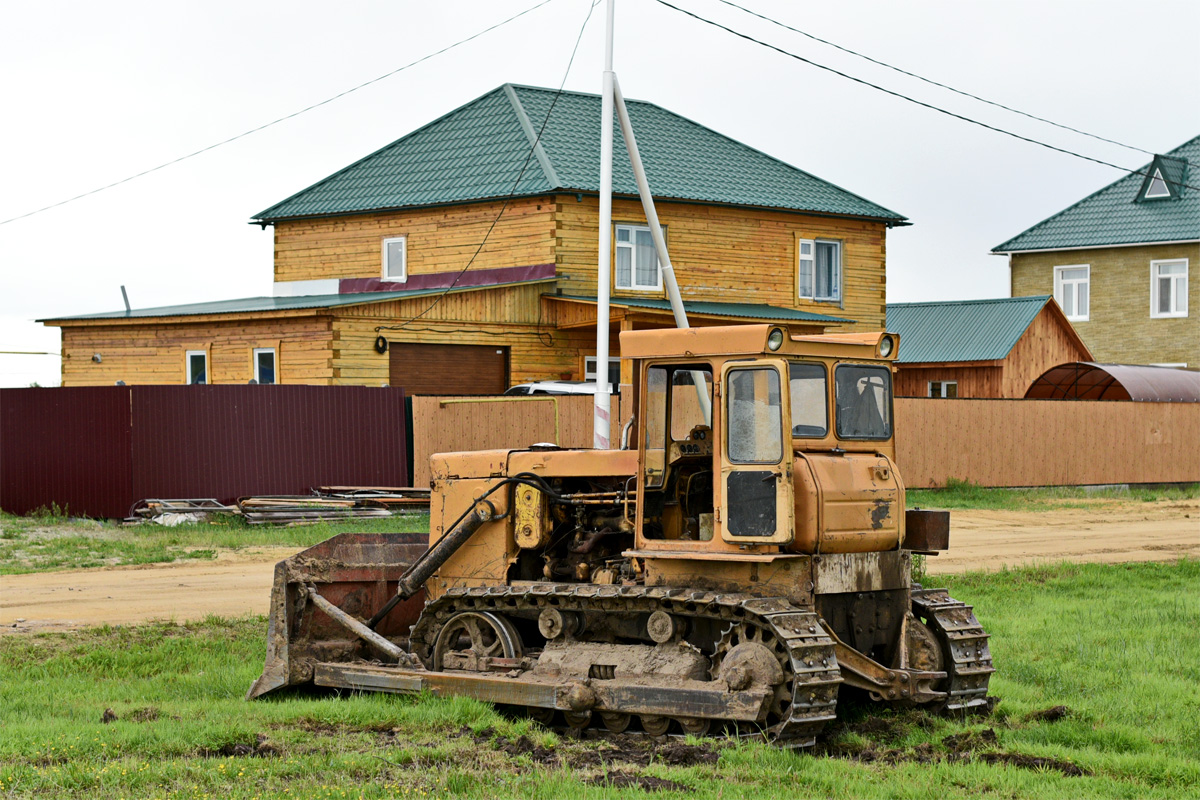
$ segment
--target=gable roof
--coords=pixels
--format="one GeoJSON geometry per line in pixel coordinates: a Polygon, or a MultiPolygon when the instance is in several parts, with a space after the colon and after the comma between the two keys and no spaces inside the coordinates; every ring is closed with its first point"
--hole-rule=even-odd
{"type": "Polygon", "coordinates": [[[886,329],[901,336],[897,363],[997,361],[1005,358],[1041,311],[1051,300],[1050,296],[955,301],[887,304],[886,329]]]}
{"type": "MultiPolygon", "coordinates": [[[[453,111],[257,214],[254,221],[263,223],[292,218],[335,215],[477,201],[514,196],[532,196],[555,191],[599,193],[601,103],[598,95],[564,91],[555,102],[555,90],[506,84],[453,111]]],[[[909,224],[901,215],[649,102],[626,100],[651,188],[657,198],[770,208],[879,219],[891,225],[909,224]]],[[[637,189],[618,125],[614,124],[613,192],[636,197],[637,189]]]]}
{"type": "Polygon", "coordinates": [[[1192,188],[1200,179],[1200,135],[1138,170],[1114,182],[994,248],[993,253],[1196,240],[1200,238],[1200,189],[1192,188]],[[1174,195],[1170,198],[1145,200],[1146,174],[1153,175],[1151,167],[1160,168],[1174,195]]]}

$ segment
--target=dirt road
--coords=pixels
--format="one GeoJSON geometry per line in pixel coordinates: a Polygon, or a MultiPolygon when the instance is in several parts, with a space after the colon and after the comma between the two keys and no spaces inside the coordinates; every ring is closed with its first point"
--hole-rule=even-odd
{"type": "MultiPolygon", "coordinates": [[[[0,576],[0,632],[30,632],[97,625],[138,623],[154,619],[193,620],[212,614],[222,616],[266,613],[274,563],[296,552],[296,548],[256,548],[223,553],[214,561],[0,576]]],[[[1129,504],[1094,510],[1069,510],[1048,512],[956,511],[952,513],[951,551],[927,560],[932,574],[994,569],[1050,561],[1122,562],[1200,558],[1200,500],[1129,504]]]]}

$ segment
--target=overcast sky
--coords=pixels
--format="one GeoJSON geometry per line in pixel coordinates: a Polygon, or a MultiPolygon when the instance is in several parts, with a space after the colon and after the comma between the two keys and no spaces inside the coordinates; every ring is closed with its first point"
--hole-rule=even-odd
{"type": "MultiPolygon", "coordinates": [[[[22,2],[4,0],[0,44],[4,121],[0,128],[0,221],[124,178],[306,107],[414,60],[535,4],[536,0],[449,2],[226,2],[22,2]]],[[[59,351],[59,332],[32,319],[120,309],[123,283],[135,307],[265,295],[272,290],[272,234],[246,223],[256,212],[505,82],[558,86],[589,0],[555,1],[464,46],[259,133],[99,194],[0,226],[0,350],[59,351]]],[[[616,69],[627,97],[652,101],[907,216],[914,226],[890,231],[887,244],[889,302],[1008,296],[1007,260],[987,254],[992,247],[1124,174],[1115,170],[1010,138],[896,99],[686,18],[652,0],[617,0],[616,69]]],[[[761,13],[910,71],[1010,106],[1154,152],[1167,152],[1200,132],[1200,4],[1194,0],[980,1],[808,3],[738,0],[761,13]]],[[[1135,170],[1150,157],[999,111],[864,62],[710,0],[671,1],[816,61],[962,114],[1135,170]]],[[[592,17],[566,87],[591,92],[599,90],[603,39],[602,4],[592,17]]],[[[55,385],[60,375],[57,357],[0,355],[0,386],[55,385]]]]}

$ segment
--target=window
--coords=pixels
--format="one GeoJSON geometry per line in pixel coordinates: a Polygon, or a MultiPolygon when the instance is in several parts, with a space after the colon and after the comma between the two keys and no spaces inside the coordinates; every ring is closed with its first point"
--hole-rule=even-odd
{"type": "Polygon", "coordinates": [[[407,281],[406,250],[406,237],[396,237],[383,239],[383,259],[382,276],[384,280],[403,282],[407,281]]]}
{"type": "Polygon", "coordinates": [[[1188,259],[1177,260],[1151,261],[1151,318],[1188,317],[1187,295],[1188,291],[1188,259]]]}
{"type": "Polygon", "coordinates": [[[928,384],[928,397],[935,398],[957,398],[957,381],[930,381],[928,384]]]}
{"type": "MultiPolygon", "coordinates": [[[[611,385],[611,389],[615,392],[620,383],[620,357],[609,357],[608,362],[608,381],[611,385]]],[[[594,382],[596,379],[596,372],[597,358],[594,356],[586,356],[584,364],[585,366],[585,372],[584,377],[585,381],[594,382]]]]}
{"type": "Polygon", "coordinates": [[[823,365],[807,363],[791,363],[789,369],[790,400],[792,429],[792,437],[813,438],[824,438],[828,432],[828,399],[826,371],[823,365]]]}
{"type": "Polygon", "coordinates": [[[1148,199],[1165,198],[1170,197],[1171,193],[1162,175],[1161,170],[1156,169],[1144,194],[1144,198],[1148,199]]]}
{"type": "Polygon", "coordinates": [[[1054,266],[1055,298],[1069,321],[1088,321],[1090,302],[1089,297],[1090,265],[1054,266]]]}
{"type": "Polygon", "coordinates": [[[727,451],[729,460],[734,463],[777,463],[782,457],[781,403],[779,373],[771,368],[734,369],[728,373],[728,423],[727,451]]]}
{"type": "Polygon", "coordinates": [[[253,352],[254,372],[254,379],[259,384],[276,384],[276,354],[274,348],[255,348],[253,352]]]}
{"type": "Polygon", "coordinates": [[[619,289],[654,291],[662,289],[662,280],[656,251],[650,230],[648,226],[616,225],[615,230],[616,247],[615,252],[615,287],[619,289]]]}
{"type": "Polygon", "coordinates": [[[835,373],[835,399],[837,411],[837,433],[840,438],[879,440],[891,438],[891,400],[890,369],[886,367],[854,364],[842,364],[837,367],[835,373]]]}
{"type": "Polygon", "coordinates": [[[194,384],[199,385],[207,384],[207,351],[203,350],[190,350],[186,352],[187,384],[192,385],[194,384]]]}
{"type": "Polygon", "coordinates": [[[797,290],[798,298],[822,301],[840,301],[841,255],[841,243],[837,241],[800,239],[798,243],[798,261],[797,290]]]}

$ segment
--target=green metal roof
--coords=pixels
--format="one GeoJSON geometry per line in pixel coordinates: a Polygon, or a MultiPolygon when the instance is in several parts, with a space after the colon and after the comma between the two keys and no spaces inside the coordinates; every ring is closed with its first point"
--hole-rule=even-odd
{"type": "MultiPolygon", "coordinates": [[[[830,324],[853,323],[854,320],[830,316],[789,308],[760,304],[727,303],[696,301],[684,301],[685,311],[689,314],[708,315],[757,320],[811,322],[830,324]]],[[[670,302],[664,299],[613,297],[610,302],[612,306],[643,308],[671,312],[670,302]]],[[[555,295],[562,299],[595,303],[598,299],[594,296],[581,296],[555,295]]]]}
{"type": "Polygon", "coordinates": [[[1200,239],[1200,190],[1186,184],[1200,183],[1200,140],[1199,135],[1154,162],[1118,180],[994,248],[995,253],[1176,241],[1200,239]],[[1155,163],[1162,166],[1164,176],[1178,196],[1160,200],[1143,200],[1145,175],[1155,163]]]}
{"type": "MultiPolygon", "coordinates": [[[[37,320],[43,322],[96,319],[123,319],[157,317],[257,313],[286,310],[324,308],[369,304],[399,299],[407,299],[439,294],[448,290],[443,287],[418,290],[273,297],[267,296],[158,307],[70,316],[55,317],[37,320]]],[[[501,288],[509,286],[552,282],[553,278],[539,280],[452,288],[448,292],[453,293],[501,288]]]]}
{"type": "MultiPolygon", "coordinates": [[[[411,133],[256,215],[259,222],[486,200],[509,195],[528,196],[557,191],[597,193],[599,189],[599,134],[601,107],[599,95],[564,92],[554,102],[555,90],[506,84],[411,133]],[[531,158],[530,149],[544,123],[544,130],[531,158]]],[[[783,209],[879,219],[891,224],[908,224],[903,216],[651,103],[626,100],[651,189],[657,198],[783,209]]],[[[636,196],[637,189],[618,125],[614,125],[614,193],[636,196]]]]}
{"type": "Polygon", "coordinates": [[[886,330],[900,335],[900,346],[897,359],[899,363],[962,362],[1001,360],[1005,358],[1045,305],[1052,299],[1048,296],[958,301],[888,304],[886,330]]]}

